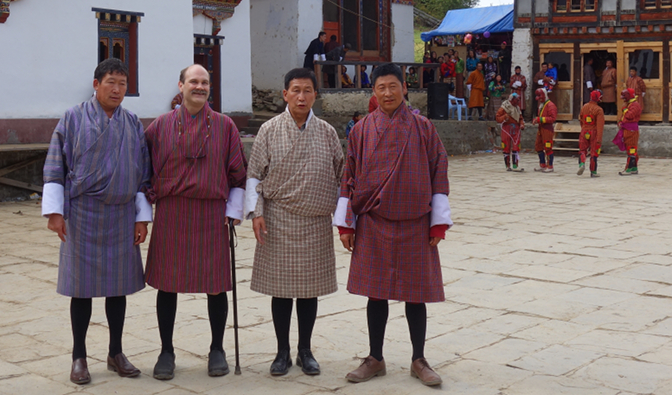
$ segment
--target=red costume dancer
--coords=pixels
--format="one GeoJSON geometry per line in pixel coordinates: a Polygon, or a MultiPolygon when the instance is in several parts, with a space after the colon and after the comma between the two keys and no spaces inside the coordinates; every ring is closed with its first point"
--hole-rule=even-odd
{"type": "Polygon", "coordinates": [[[619,122],[620,131],[623,135],[623,140],[628,158],[625,171],[619,172],[620,175],[629,175],[638,174],[638,168],[637,166],[639,157],[638,152],[639,127],[638,126],[642,110],[633,89],[626,89],[621,92],[621,97],[626,103],[622,110],[621,118],[619,122]]]}
{"type": "Polygon", "coordinates": [[[600,177],[597,173],[597,159],[600,153],[601,148],[604,124],[604,111],[598,104],[602,99],[602,92],[599,90],[593,90],[590,94],[590,101],[583,106],[579,118],[581,125],[581,132],[579,140],[579,151],[580,155],[579,162],[579,168],[577,175],[584,174],[586,158],[588,151],[590,151],[590,165],[591,177],[600,177]]]}
{"type": "Polygon", "coordinates": [[[496,121],[501,124],[501,135],[502,147],[504,155],[505,164],[508,171],[522,171],[522,168],[518,170],[519,154],[520,149],[521,131],[524,127],[524,122],[520,105],[520,99],[518,93],[512,93],[507,100],[503,102],[496,115],[496,121]],[[513,161],[513,168],[510,166],[513,161]]]}
{"type": "Polygon", "coordinates": [[[535,168],[535,171],[548,172],[553,172],[553,148],[554,126],[557,115],[557,108],[555,104],[549,100],[547,91],[543,88],[540,88],[535,91],[535,99],[539,102],[538,111],[538,116],[533,121],[533,125],[538,125],[538,131],[535,144],[535,149],[539,156],[540,164],[539,168],[535,168]]]}

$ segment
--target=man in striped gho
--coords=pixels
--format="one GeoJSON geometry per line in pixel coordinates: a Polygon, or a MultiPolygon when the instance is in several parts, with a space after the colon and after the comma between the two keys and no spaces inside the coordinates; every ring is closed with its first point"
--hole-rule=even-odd
{"type": "Polygon", "coordinates": [[[383,353],[383,343],[389,311],[388,300],[403,301],[413,349],[410,372],[424,384],[430,386],[442,384],[441,378],[429,365],[424,355],[427,318],[426,303],[445,301],[441,269],[437,245],[445,236],[446,231],[452,224],[448,199],[447,154],[433,124],[423,116],[412,113],[403,101],[407,90],[400,67],[390,63],[377,67],[372,74],[373,89],[381,106],[355,125],[349,137],[346,166],[341,183],[341,192],[334,218],[343,246],[352,253],[347,289],[351,293],[368,297],[367,320],[369,335],[369,354],[357,369],[345,376],[350,382],[362,382],[387,373],[383,353]]]}
{"type": "Polygon", "coordinates": [[[156,215],[151,237],[146,268],[146,282],[158,290],[156,305],[161,343],[161,351],[152,376],[160,381],[174,378],[175,356],[172,339],[177,306],[177,293],[207,293],[208,313],[212,337],[208,359],[208,375],[221,376],[229,372],[223,348],[223,339],[228,311],[227,291],[232,290],[229,243],[227,225],[229,220],[239,223],[242,219],[246,163],[238,130],[229,117],[214,111],[209,106],[210,81],[208,71],[200,65],[192,65],[181,71],[178,86],[183,95],[183,102],[180,107],[158,117],[146,130],[147,143],[151,154],[153,169],[151,188],[147,193],[151,201],[156,203],[156,215]]]}
{"type": "Polygon", "coordinates": [[[296,363],[306,375],[320,375],[320,367],[311,351],[311,339],[317,313],[318,297],[336,292],[337,288],[334,245],[331,215],[336,206],[339,182],[343,167],[343,151],[337,133],[331,125],[315,116],[311,108],[317,96],[315,73],[305,68],[290,70],[285,76],[283,96],[288,105],[284,112],[263,124],[255,140],[249,162],[245,204],[245,218],[252,218],[255,236],[257,240],[250,289],[271,296],[271,309],[277,344],[277,354],[269,369],[272,376],[286,375],[292,365],[289,338],[292,311],[295,298],[298,323],[298,342],[296,363]]]}
{"type": "Polygon", "coordinates": [[[59,294],[71,297],[70,310],[73,339],[72,365],[70,379],[75,384],[85,384],[91,380],[87,365],[86,336],[92,312],[92,297],[105,297],[105,308],[110,334],[107,367],[123,377],[135,377],[141,373],[126,358],[122,352],[122,334],[125,318],[126,296],[144,288],[143,270],[139,246],[147,236],[147,222],[152,221],[152,208],[141,191],[151,175],[151,166],[141,123],[136,115],[121,107],[127,89],[128,69],[120,60],[112,58],[101,62],[95,70],[93,84],[96,94],[87,101],[68,110],[61,119],[53,133],[44,169],[44,183],[42,214],[49,218],[48,228],[57,233],[61,240],[57,290],[59,294]]]}

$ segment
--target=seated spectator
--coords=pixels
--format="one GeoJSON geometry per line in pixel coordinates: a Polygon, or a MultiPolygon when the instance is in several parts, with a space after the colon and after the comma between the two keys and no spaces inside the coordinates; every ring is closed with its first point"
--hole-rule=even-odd
{"type": "Polygon", "coordinates": [[[419,78],[415,68],[414,67],[410,67],[406,77],[407,87],[416,89],[419,88],[419,78]]]}
{"type": "Polygon", "coordinates": [[[360,121],[363,117],[363,116],[359,111],[355,111],[355,112],[352,118],[348,123],[345,130],[346,140],[349,136],[349,134],[352,129],[358,121],[360,121]]]}
{"type": "Polygon", "coordinates": [[[371,84],[368,75],[366,72],[367,65],[362,65],[360,69],[361,87],[364,88],[371,88],[371,84]]]}
{"type": "Polygon", "coordinates": [[[354,88],[354,84],[351,79],[347,73],[347,70],[345,66],[340,66],[342,67],[342,71],[341,78],[342,88],[354,88]]]}

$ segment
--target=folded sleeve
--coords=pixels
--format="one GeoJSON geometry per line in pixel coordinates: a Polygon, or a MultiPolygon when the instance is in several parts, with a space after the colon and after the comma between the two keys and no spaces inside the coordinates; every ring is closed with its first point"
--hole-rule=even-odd
{"type": "Polygon", "coordinates": [[[42,209],[42,215],[46,217],[52,214],[57,214],[64,215],[64,186],[55,182],[50,182],[43,185],[42,209]]]}
{"type": "Polygon", "coordinates": [[[226,214],[228,217],[242,221],[244,218],[244,210],[245,190],[242,188],[233,188],[229,191],[229,195],[226,206],[226,214]]]}
{"type": "Polygon", "coordinates": [[[432,227],[436,225],[448,225],[449,230],[453,225],[451,217],[451,210],[449,202],[448,195],[444,194],[434,194],[432,197],[432,204],[431,219],[430,226],[432,227]]]}
{"type": "Polygon", "coordinates": [[[349,199],[345,197],[339,197],[338,201],[332,224],[340,228],[347,228],[356,229],[356,220],[350,224],[348,224],[346,219],[347,217],[349,205],[349,199]]]}
{"type": "Polygon", "coordinates": [[[135,199],[136,213],[136,222],[152,222],[153,218],[152,213],[152,206],[147,199],[143,192],[138,192],[135,199]]]}
{"type": "Polygon", "coordinates": [[[263,215],[263,212],[258,215],[254,215],[260,202],[260,199],[262,204],[259,206],[263,207],[263,199],[257,191],[256,188],[259,184],[261,180],[254,178],[248,178],[246,183],[246,187],[244,193],[244,202],[243,219],[253,219],[254,217],[263,215]]]}

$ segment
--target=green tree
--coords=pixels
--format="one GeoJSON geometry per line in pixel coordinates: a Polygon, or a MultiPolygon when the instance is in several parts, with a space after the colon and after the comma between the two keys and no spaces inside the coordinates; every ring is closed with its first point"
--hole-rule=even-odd
{"type": "Polygon", "coordinates": [[[416,0],[414,3],[417,8],[441,20],[444,18],[447,11],[455,9],[471,8],[477,5],[479,0],[416,0]]]}

